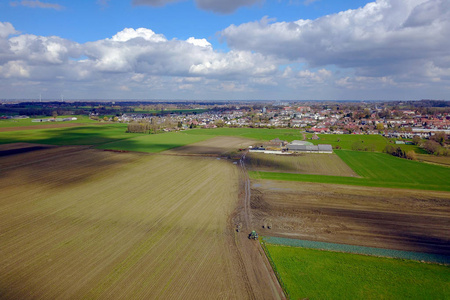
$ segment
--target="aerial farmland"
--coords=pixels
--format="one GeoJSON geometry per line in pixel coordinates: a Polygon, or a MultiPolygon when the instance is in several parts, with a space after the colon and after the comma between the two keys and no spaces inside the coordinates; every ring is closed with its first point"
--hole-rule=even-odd
{"type": "MultiPolygon", "coordinates": [[[[156,135],[124,135],[118,125],[105,125],[105,130],[96,131],[95,126],[47,129],[32,135],[33,130],[4,132],[5,143],[0,146],[1,189],[0,212],[0,297],[11,299],[36,298],[83,298],[106,299],[141,298],[199,299],[210,298],[233,299],[277,299],[334,295],[333,286],[325,281],[330,272],[320,273],[322,257],[328,257],[329,268],[343,268],[360,264],[356,253],[345,259],[346,266],[332,265],[342,260],[332,251],[315,250],[304,257],[301,250],[292,258],[296,243],[329,243],[335,247],[370,247],[384,251],[405,251],[422,254],[425,260],[433,256],[445,259],[428,271],[424,263],[415,262],[411,264],[426,284],[436,283],[424,297],[446,295],[449,289],[442,280],[448,275],[449,240],[448,236],[450,208],[447,178],[448,168],[389,157],[385,154],[341,150],[331,154],[274,155],[248,152],[246,147],[262,144],[274,134],[270,131],[245,129],[245,136],[229,134],[214,134],[215,130],[193,130],[186,133],[168,133],[156,135]],[[304,275],[324,278],[324,283],[314,281],[311,286],[304,285],[295,268],[314,268],[317,272],[304,275]],[[261,243],[247,238],[253,229],[259,234],[261,243]],[[425,171],[433,175],[433,179],[412,177],[425,171]],[[411,172],[403,177],[396,174],[406,168],[411,172]],[[415,189],[411,188],[411,178],[416,178],[415,189]],[[375,158],[376,166],[369,165],[375,158]]],[[[391,268],[396,276],[405,278],[404,285],[413,283],[405,273],[410,263],[403,265],[396,259],[381,260],[371,255],[364,272],[381,265],[391,268]]],[[[343,288],[342,298],[360,293],[366,283],[356,283],[353,289],[343,288]]],[[[386,284],[386,294],[396,298],[411,294],[386,284]]],[[[302,134],[295,135],[289,130],[292,139],[302,138],[302,134]]],[[[372,288],[368,294],[377,295],[372,288]]]]}

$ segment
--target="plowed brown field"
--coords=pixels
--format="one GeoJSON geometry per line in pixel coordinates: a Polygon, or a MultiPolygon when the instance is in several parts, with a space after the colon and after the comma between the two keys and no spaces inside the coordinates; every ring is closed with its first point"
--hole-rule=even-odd
{"type": "Polygon", "coordinates": [[[259,180],[253,180],[252,185],[251,211],[253,224],[257,226],[262,235],[276,236],[374,247],[450,255],[450,193],[446,192],[409,190],[312,183],[259,180]],[[272,229],[267,229],[267,225],[271,225],[272,229]]]}
{"type": "Polygon", "coordinates": [[[257,275],[247,274],[248,267],[257,272],[267,273],[266,265],[249,267],[253,262],[245,260],[256,252],[256,244],[237,235],[230,226],[232,213],[238,202],[238,168],[229,162],[212,158],[167,156],[109,152],[75,147],[36,149],[23,153],[10,153],[0,158],[1,175],[0,182],[0,299],[53,299],[57,298],[146,299],[218,299],[274,298],[270,289],[257,275]],[[243,244],[246,255],[241,255],[237,247],[243,244]]]}

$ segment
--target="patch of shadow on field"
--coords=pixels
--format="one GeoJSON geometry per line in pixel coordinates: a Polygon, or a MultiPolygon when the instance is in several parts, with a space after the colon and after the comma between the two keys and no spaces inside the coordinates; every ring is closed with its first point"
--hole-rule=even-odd
{"type": "Polygon", "coordinates": [[[271,155],[254,157],[248,155],[245,160],[247,168],[251,171],[265,171],[293,173],[299,173],[299,171],[294,164],[287,162],[282,162],[271,159],[269,159],[271,155]]]}
{"type": "Polygon", "coordinates": [[[92,149],[68,147],[58,147],[55,153],[55,148],[44,150],[37,152],[28,152],[4,158],[7,160],[14,159],[12,166],[2,168],[1,172],[3,183],[15,185],[19,182],[25,187],[29,184],[37,185],[47,188],[57,188],[62,187],[66,188],[69,185],[74,185],[83,182],[92,181],[94,178],[104,176],[107,174],[114,174],[111,170],[117,170],[123,165],[137,160],[141,156],[137,154],[121,153],[115,153],[92,149]]]}
{"type": "MultiPolygon", "coordinates": [[[[399,250],[420,252],[443,255],[450,257],[450,240],[448,233],[450,222],[450,217],[445,213],[447,205],[436,199],[436,204],[424,210],[423,207],[409,207],[403,208],[395,204],[389,210],[389,205],[381,206],[377,209],[371,210],[362,206],[364,201],[354,201],[347,199],[353,195],[338,196],[333,202],[333,195],[326,192],[322,195],[316,193],[313,198],[307,193],[293,196],[298,199],[298,203],[283,205],[283,201],[272,203],[267,192],[252,188],[251,206],[254,225],[259,229],[261,235],[276,236],[301,239],[399,250]],[[330,201],[323,203],[313,200],[322,197],[327,197],[330,201]],[[340,208],[339,199],[344,197],[347,198],[340,208]],[[271,230],[266,229],[267,225],[271,225],[271,230]]],[[[374,197],[366,196],[364,200],[376,202],[385,200],[374,197]]],[[[293,195],[284,195],[292,200],[293,195]]],[[[427,203],[432,201],[428,198],[427,203]]]]}
{"type": "Polygon", "coordinates": [[[364,211],[352,209],[311,206],[304,206],[293,211],[288,208],[273,214],[274,208],[264,200],[257,204],[252,202],[252,209],[263,210],[258,212],[264,219],[271,220],[274,226],[274,231],[283,236],[290,237],[300,234],[303,239],[319,240],[327,242],[341,243],[373,247],[420,252],[450,256],[450,241],[447,237],[449,218],[440,216],[422,216],[414,214],[368,211],[364,211]],[[282,228],[287,226],[292,228],[285,233],[282,228]],[[264,213],[267,208],[269,213],[264,213]]]}
{"type": "Polygon", "coordinates": [[[448,229],[449,218],[436,216],[424,216],[409,214],[386,212],[362,211],[350,209],[322,207],[316,209],[322,214],[322,218],[329,216],[349,221],[357,225],[370,228],[369,233],[378,236],[382,236],[382,239],[391,240],[393,244],[403,245],[407,247],[413,247],[414,251],[438,254],[450,256],[450,239],[444,238],[448,229]],[[436,237],[437,231],[441,231],[442,237],[436,237]],[[439,230],[433,229],[440,226],[439,230]]]}
{"type": "Polygon", "coordinates": [[[15,149],[5,150],[0,151],[0,157],[8,156],[13,155],[30,152],[47,149],[51,147],[39,146],[31,146],[33,147],[15,149]]]}
{"type": "Polygon", "coordinates": [[[32,130],[21,131],[17,133],[17,136],[13,135],[8,135],[0,138],[0,143],[13,143],[25,141],[31,143],[35,143],[51,145],[96,145],[114,141],[122,140],[129,137],[120,137],[120,132],[115,132],[114,129],[106,125],[98,126],[88,125],[90,126],[77,126],[73,127],[49,129],[43,130],[39,129],[38,134],[34,135],[32,130]]]}

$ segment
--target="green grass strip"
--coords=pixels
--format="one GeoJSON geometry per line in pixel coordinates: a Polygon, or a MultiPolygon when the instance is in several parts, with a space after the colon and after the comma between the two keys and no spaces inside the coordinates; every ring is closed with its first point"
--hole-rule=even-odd
{"type": "Polygon", "coordinates": [[[276,237],[264,236],[263,241],[267,243],[286,246],[307,248],[342,252],[367,255],[387,257],[404,259],[422,261],[445,264],[450,264],[450,256],[434,254],[415,252],[395,250],[379,248],[358,246],[343,244],[329,243],[286,238],[276,237]]]}
{"type": "Polygon", "coordinates": [[[252,171],[248,173],[252,179],[281,180],[290,181],[313,182],[331,184],[339,184],[363,186],[427,190],[450,191],[450,169],[446,167],[398,158],[384,153],[364,152],[344,150],[339,150],[334,152],[351,168],[363,178],[351,177],[316,175],[252,171]]]}
{"type": "Polygon", "coordinates": [[[140,135],[127,139],[100,145],[96,148],[102,149],[119,150],[143,152],[151,153],[155,153],[190,144],[213,138],[209,135],[190,135],[179,132],[171,132],[168,133],[140,135]]]}
{"type": "Polygon", "coordinates": [[[436,264],[428,264],[414,261],[361,255],[283,246],[270,244],[265,244],[279,274],[287,287],[291,299],[423,299],[450,299],[450,267],[436,264]]]}

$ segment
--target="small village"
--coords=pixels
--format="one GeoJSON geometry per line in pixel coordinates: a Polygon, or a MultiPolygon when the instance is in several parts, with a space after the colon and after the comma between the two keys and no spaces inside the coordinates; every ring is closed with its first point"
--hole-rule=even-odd
{"type": "Polygon", "coordinates": [[[146,114],[126,113],[119,117],[117,121],[131,123],[145,123],[158,124],[158,128],[165,131],[180,130],[191,128],[246,127],[255,128],[297,128],[310,133],[325,134],[378,134],[393,138],[412,138],[416,135],[422,138],[426,138],[438,132],[450,133],[450,107],[445,107],[439,110],[435,110],[420,108],[415,109],[398,108],[393,105],[380,105],[369,103],[357,103],[357,105],[342,104],[316,105],[305,106],[286,103],[265,105],[264,104],[223,107],[214,107],[203,113],[181,114],[172,114],[161,116],[146,114]]]}

